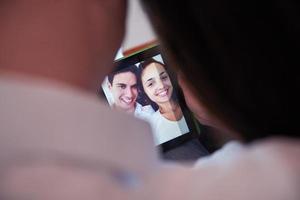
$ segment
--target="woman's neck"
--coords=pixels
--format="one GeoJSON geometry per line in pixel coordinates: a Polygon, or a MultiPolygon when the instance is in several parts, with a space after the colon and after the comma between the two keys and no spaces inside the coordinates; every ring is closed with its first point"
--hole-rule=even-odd
{"type": "Polygon", "coordinates": [[[174,101],[169,101],[169,102],[157,104],[159,105],[159,111],[162,115],[163,116],[167,119],[171,121],[177,121],[181,119],[183,115],[180,107],[178,103],[174,101]]]}

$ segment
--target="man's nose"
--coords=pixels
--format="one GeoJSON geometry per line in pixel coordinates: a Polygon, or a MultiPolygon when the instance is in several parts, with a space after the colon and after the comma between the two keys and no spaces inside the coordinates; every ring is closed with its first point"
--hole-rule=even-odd
{"type": "Polygon", "coordinates": [[[133,96],[133,92],[131,88],[129,86],[127,89],[126,87],[125,93],[126,97],[132,98],[133,96]]]}

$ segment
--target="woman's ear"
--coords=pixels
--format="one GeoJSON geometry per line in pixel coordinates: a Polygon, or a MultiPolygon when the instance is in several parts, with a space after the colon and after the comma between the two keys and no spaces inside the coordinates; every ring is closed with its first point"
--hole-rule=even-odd
{"type": "Polygon", "coordinates": [[[183,92],[186,103],[189,108],[194,114],[198,121],[203,125],[213,128],[213,130],[218,132],[218,133],[223,135],[225,138],[236,139],[241,139],[240,135],[231,129],[221,120],[214,114],[209,110],[201,100],[201,92],[199,91],[194,90],[192,86],[182,73],[178,73],[178,81],[181,88],[183,92]]]}
{"type": "Polygon", "coordinates": [[[194,92],[199,92],[194,90],[186,78],[182,73],[178,73],[178,81],[181,88],[183,92],[186,103],[189,108],[194,114],[201,124],[217,128],[221,128],[219,127],[215,127],[219,124],[217,119],[211,113],[207,108],[201,101],[201,100],[198,96],[202,95],[194,92]]]}

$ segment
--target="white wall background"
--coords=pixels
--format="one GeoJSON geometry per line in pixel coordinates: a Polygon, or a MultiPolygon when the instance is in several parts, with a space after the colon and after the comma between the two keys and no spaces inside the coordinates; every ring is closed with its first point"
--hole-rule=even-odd
{"type": "Polygon", "coordinates": [[[156,39],[156,37],[151,27],[148,19],[141,7],[140,2],[139,0],[129,0],[127,21],[127,28],[125,38],[122,47],[123,50],[126,50],[156,39]]]}

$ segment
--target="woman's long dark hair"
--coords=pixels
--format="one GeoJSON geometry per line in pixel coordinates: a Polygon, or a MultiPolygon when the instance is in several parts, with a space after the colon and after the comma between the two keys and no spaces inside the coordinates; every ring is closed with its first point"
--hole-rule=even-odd
{"type": "Polygon", "coordinates": [[[266,1],[207,0],[202,1],[188,0],[183,1],[163,0],[142,0],[145,9],[148,14],[172,65],[177,67],[189,82],[194,92],[208,108],[234,130],[242,134],[246,141],[250,141],[259,138],[277,135],[292,136],[298,136],[300,131],[298,123],[299,99],[298,100],[299,84],[298,69],[300,65],[300,40],[300,8],[299,3],[290,0],[266,1]]]}

